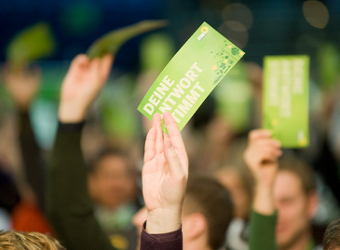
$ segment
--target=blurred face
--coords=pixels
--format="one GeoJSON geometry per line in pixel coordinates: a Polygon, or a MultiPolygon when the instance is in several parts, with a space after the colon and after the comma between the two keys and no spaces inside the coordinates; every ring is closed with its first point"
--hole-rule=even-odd
{"type": "Polygon", "coordinates": [[[230,193],[232,197],[234,208],[234,216],[240,218],[244,218],[248,217],[249,211],[249,206],[250,198],[245,189],[242,183],[241,179],[237,173],[231,169],[223,169],[218,173],[217,178],[220,182],[230,193]]]}
{"type": "Polygon", "coordinates": [[[279,171],[274,186],[274,197],[275,205],[278,210],[278,220],[276,228],[276,236],[278,244],[280,248],[288,248],[304,237],[309,237],[310,220],[314,214],[316,205],[311,195],[307,196],[303,191],[301,182],[297,175],[288,171],[279,171]]]}
{"type": "Polygon", "coordinates": [[[115,208],[133,199],[135,194],[136,189],[134,177],[128,172],[126,163],[123,158],[113,155],[103,157],[98,163],[95,172],[89,175],[89,188],[92,199],[101,205],[110,208],[115,208]]]}

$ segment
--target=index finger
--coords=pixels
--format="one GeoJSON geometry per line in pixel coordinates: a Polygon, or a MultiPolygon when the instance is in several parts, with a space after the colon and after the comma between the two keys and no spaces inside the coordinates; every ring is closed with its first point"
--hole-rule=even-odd
{"type": "Polygon", "coordinates": [[[249,133],[248,138],[249,136],[249,141],[254,141],[259,139],[268,138],[268,139],[272,136],[272,132],[268,130],[260,129],[255,129],[257,130],[253,130],[249,133]]]}
{"type": "Polygon", "coordinates": [[[182,151],[183,149],[185,153],[185,148],[183,140],[177,124],[171,114],[172,113],[166,112],[164,112],[163,117],[170,139],[171,143],[175,149],[176,148],[177,148],[182,151]]]}

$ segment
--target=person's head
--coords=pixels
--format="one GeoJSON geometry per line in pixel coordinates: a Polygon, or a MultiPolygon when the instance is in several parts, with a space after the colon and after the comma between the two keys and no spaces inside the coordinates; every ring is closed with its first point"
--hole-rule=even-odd
{"type": "Polygon", "coordinates": [[[233,215],[233,206],[229,192],[216,180],[209,177],[198,176],[189,178],[184,199],[182,216],[183,224],[183,245],[185,250],[187,243],[201,237],[206,237],[206,245],[208,245],[210,249],[217,249],[221,247],[225,240],[225,233],[233,215]]]}
{"type": "Polygon", "coordinates": [[[11,231],[0,231],[0,249],[5,250],[65,250],[65,248],[61,246],[59,242],[55,239],[49,236],[39,233],[34,232],[26,233],[11,231]]]}
{"type": "Polygon", "coordinates": [[[323,249],[326,250],[340,250],[340,218],[336,220],[335,220],[329,224],[324,234],[323,243],[323,249]]]}
{"type": "Polygon", "coordinates": [[[89,190],[92,199],[99,204],[109,208],[115,208],[129,201],[133,200],[136,194],[137,187],[136,184],[136,170],[134,166],[130,161],[127,155],[121,151],[113,149],[107,149],[101,152],[93,161],[90,167],[88,180],[89,182],[89,190]]]}
{"type": "Polygon", "coordinates": [[[279,170],[274,184],[274,188],[273,192],[275,205],[278,211],[278,220],[276,228],[276,237],[279,248],[289,249],[289,247],[293,246],[302,239],[310,236],[311,219],[313,218],[316,212],[318,201],[316,190],[316,180],[313,170],[303,161],[291,155],[289,155],[279,160],[279,170]]]}
{"type": "MultiPolygon", "coordinates": [[[[233,212],[233,206],[229,192],[216,180],[214,178],[198,176],[192,176],[194,177],[189,177],[183,202],[182,217],[183,245],[183,249],[188,250],[194,249],[197,250],[210,248],[209,249],[215,250],[222,246],[225,240],[225,232],[232,218],[233,212]]],[[[141,230],[143,223],[146,219],[146,209],[144,208],[134,216],[133,222],[137,228],[141,230]]]]}

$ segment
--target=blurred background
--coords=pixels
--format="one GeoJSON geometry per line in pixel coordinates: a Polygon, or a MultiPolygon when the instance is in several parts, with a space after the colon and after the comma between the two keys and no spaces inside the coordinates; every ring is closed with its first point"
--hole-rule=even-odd
{"type": "MultiPolygon", "coordinates": [[[[89,122],[85,129],[84,148],[89,159],[96,153],[103,143],[129,148],[137,162],[141,160],[142,143],[147,125],[136,109],[141,99],[153,81],[171,58],[204,20],[247,53],[240,62],[225,78],[202,106],[183,132],[193,165],[201,171],[213,171],[227,155],[244,150],[244,139],[249,130],[261,127],[261,99],[262,67],[263,57],[267,55],[286,55],[305,54],[310,56],[310,135],[311,145],[306,149],[295,151],[314,167],[318,174],[320,183],[319,191],[325,201],[321,202],[317,220],[321,223],[326,223],[339,215],[338,204],[340,197],[339,179],[340,143],[340,95],[339,91],[340,71],[340,1],[336,0],[317,1],[287,0],[242,0],[238,1],[228,0],[99,0],[75,1],[61,0],[57,1],[45,0],[13,0],[0,2],[0,61],[3,67],[7,59],[8,46],[17,33],[30,26],[42,22],[48,24],[53,36],[55,48],[50,56],[30,63],[30,67],[40,67],[42,74],[40,90],[30,109],[30,113],[34,130],[40,146],[48,154],[53,144],[57,123],[57,110],[59,89],[70,62],[77,54],[84,53],[95,40],[109,31],[144,20],[165,19],[169,20],[169,26],[134,38],[123,45],[116,56],[115,62],[109,81],[88,118],[89,122]]],[[[21,163],[18,151],[16,125],[16,111],[12,100],[1,83],[0,88],[0,159],[1,165],[7,166],[20,176],[21,163]]]]}

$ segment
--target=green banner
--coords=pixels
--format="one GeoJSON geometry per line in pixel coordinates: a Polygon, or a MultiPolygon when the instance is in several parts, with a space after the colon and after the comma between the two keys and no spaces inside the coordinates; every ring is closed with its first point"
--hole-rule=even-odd
{"type": "Polygon", "coordinates": [[[143,99],[138,107],[139,111],[152,121],[154,113],[162,114],[166,111],[171,112],[180,130],[184,127],[203,102],[222,79],[229,71],[240,59],[245,53],[205,22],[195,31],[195,32],[170,61],[160,74],[143,99]]]}
{"type": "Polygon", "coordinates": [[[304,55],[299,56],[268,56],[264,58],[264,74],[263,97],[263,116],[262,118],[263,128],[273,131],[273,137],[281,142],[282,147],[292,148],[307,147],[309,144],[309,131],[308,94],[309,72],[309,57],[304,55]]]}

